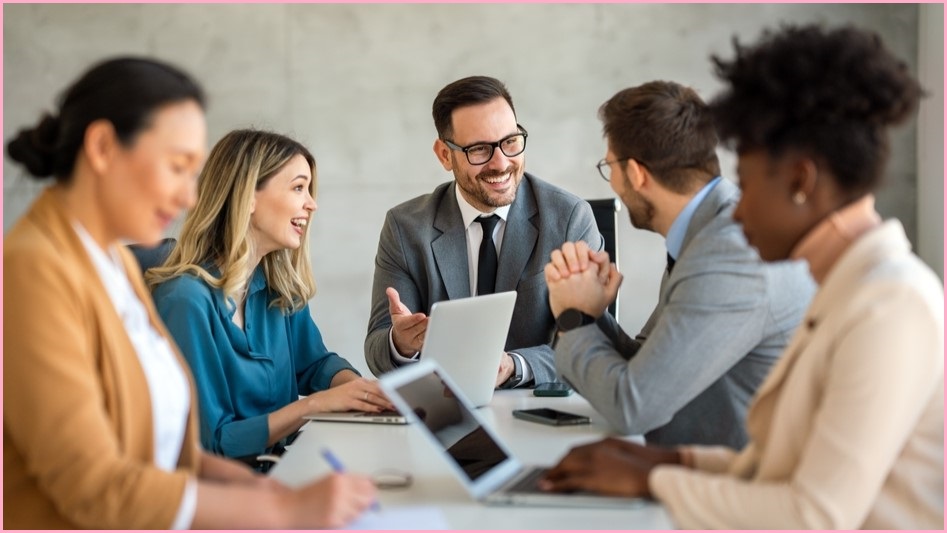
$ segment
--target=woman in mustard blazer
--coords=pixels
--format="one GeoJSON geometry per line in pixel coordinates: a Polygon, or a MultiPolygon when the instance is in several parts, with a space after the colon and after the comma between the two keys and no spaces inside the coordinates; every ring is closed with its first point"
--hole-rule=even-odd
{"type": "Polygon", "coordinates": [[[943,407],[943,286],[937,276],[910,251],[910,245],[898,220],[883,221],[874,208],[873,191],[879,188],[888,151],[887,128],[908,118],[916,108],[922,91],[903,63],[885,50],[877,36],[848,27],[829,31],[812,25],[768,33],[755,47],[738,46],[734,61],[715,60],[718,74],[728,86],[712,104],[720,136],[737,150],[742,198],[734,214],[763,260],[805,259],[819,288],[797,333],[753,399],[746,423],[751,442],[740,451],[719,447],[686,446],[669,451],[613,439],[574,450],[548,474],[544,486],[549,490],[585,489],[614,494],[652,496],[664,504],[679,527],[704,529],[942,529],[944,520],[943,407]]]}
{"type": "Polygon", "coordinates": [[[157,315],[136,263],[120,244],[124,240],[156,244],[171,220],[195,202],[195,178],[206,154],[206,130],[202,90],[188,76],[171,66],[147,59],[118,58],[95,65],[64,93],[57,115],[46,115],[36,127],[23,130],[7,146],[9,156],[37,178],[56,178],[4,238],[4,476],[4,527],[15,529],[91,528],[100,529],[189,528],[274,528],[339,527],[352,519],[374,500],[374,486],[361,476],[335,475],[294,491],[241,465],[203,452],[198,445],[196,394],[187,368],[157,315]]]}

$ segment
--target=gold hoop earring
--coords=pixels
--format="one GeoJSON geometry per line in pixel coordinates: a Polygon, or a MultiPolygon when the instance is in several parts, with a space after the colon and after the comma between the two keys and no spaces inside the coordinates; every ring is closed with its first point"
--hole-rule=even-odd
{"type": "Polygon", "coordinates": [[[797,191],[797,192],[793,194],[792,199],[793,203],[798,206],[805,204],[807,197],[805,193],[801,191],[797,191]]]}

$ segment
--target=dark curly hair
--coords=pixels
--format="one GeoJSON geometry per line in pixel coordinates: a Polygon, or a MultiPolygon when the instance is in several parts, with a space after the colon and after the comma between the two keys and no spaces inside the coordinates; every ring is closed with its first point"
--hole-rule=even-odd
{"type": "Polygon", "coordinates": [[[762,149],[777,157],[789,149],[802,150],[831,172],[841,188],[856,197],[875,189],[879,184],[888,153],[887,127],[902,122],[915,111],[923,91],[904,63],[889,52],[876,34],[850,27],[827,30],[815,25],[782,27],[778,32],[766,31],[755,45],[744,47],[734,38],[735,57],[731,62],[712,55],[716,75],[729,85],[710,105],[721,141],[738,151],[762,149]]]}

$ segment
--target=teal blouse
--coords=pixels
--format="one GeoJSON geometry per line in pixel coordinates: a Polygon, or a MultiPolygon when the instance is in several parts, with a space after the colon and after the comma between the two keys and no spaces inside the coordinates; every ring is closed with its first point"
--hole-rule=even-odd
{"type": "Polygon", "coordinates": [[[232,322],[233,310],[228,310],[222,292],[194,275],[183,275],[158,285],[153,290],[153,296],[159,313],[187,361],[194,376],[199,402],[201,442],[206,450],[230,457],[240,457],[265,452],[268,439],[268,414],[298,399],[299,394],[306,395],[329,388],[332,378],[341,370],[348,369],[358,373],[345,359],[326,348],[321,333],[311,317],[308,304],[297,312],[285,314],[278,308],[268,306],[273,297],[268,289],[261,265],[255,270],[250,282],[244,319],[245,331],[232,322]]]}

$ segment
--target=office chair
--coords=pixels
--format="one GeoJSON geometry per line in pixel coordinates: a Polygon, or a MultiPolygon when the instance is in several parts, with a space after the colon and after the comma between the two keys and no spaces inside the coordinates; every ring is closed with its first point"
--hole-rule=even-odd
{"type": "Polygon", "coordinates": [[[176,238],[164,238],[155,246],[149,247],[139,244],[132,244],[127,246],[135,257],[143,273],[150,268],[157,267],[164,263],[170,254],[176,243],[176,238]]]}
{"type": "MultiPolygon", "coordinates": [[[[602,235],[604,240],[604,249],[609,254],[610,260],[618,266],[617,243],[617,227],[618,217],[617,213],[621,210],[621,202],[616,198],[609,198],[607,199],[597,199],[587,200],[592,209],[595,220],[599,231],[602,235]]],[[[619,299],[616,295],[616,299],[608,308],[608,312],[618,321],[619,299]]]]}

